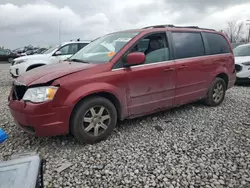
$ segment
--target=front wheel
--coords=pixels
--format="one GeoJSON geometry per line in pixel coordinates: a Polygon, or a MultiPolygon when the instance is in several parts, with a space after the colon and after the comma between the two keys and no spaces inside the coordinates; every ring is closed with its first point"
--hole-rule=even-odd
{"type": "Polygon", "coordinates": [[[223,101],[225,97],[226,89],[226,85],[225,81],[221,78],[219,78],[217,77],[214,81],[209,89],[206,99],[205,98],[205,103],[209,106],[216,106],[220,105],[223,101]]]}
{"type": "Polygon", "coordinates": [[[8,61],[10,63],[14,62],[13,61],[13,58],[9,58],[8,61]]]}
{"type": "Polygon", "coordinates": [[[91,144],[106,139],[111,133],[115,127],[117,122],[117,112],[115,107],[108,99],[101,97],[92,97],[84,100],[78,104],[72,115],[71,123],[70,127],[73,134],[79,141],[84,143],[91,144]]]}

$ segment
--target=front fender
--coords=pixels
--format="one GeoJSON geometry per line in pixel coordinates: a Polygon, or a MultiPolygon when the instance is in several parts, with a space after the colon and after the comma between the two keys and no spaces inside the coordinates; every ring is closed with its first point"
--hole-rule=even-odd
{"type": "Polygon", "coordinates": [[[97,94],[101,92],[104,92],[109,93],[115,96],[118,100],[120,102],[122,114],[126,116],[127,112],[126,105],[127,107],[126,96],[125,94],[127,89],[123,88],[122,89],[108,83],[91,83],[79,87],[73,91],[71,91],[69,96],[66,99],[64,103],[64,105],[69,106],[73,104],[74,105],[75,105],[83,98],[93,94],[97,94]]]}

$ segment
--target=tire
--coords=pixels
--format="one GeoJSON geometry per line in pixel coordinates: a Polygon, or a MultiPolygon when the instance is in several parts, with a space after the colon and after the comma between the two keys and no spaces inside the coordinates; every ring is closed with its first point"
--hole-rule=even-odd
{"type": "Polygon", "coordinates": [[[206,96],[205,103],[206,105],[214,107],[220,105],[223,101],[225,97],[226,89],[226,85],[225,81],[221,78],[219,78],[217,77],[213,82],[211,86],[208,91],[207,98],[206,96]]]}
{"type": "Polygon", "coordinates": [[[8,61],[10,63],[12,63],[13,59],[14,58],[9,58],[8,61]]]}
{"type": "Polygon", "coordinates": [[[112,132],[116,125],[117,121],[117,112],[115,107],[108,99],[101,97],[92,97],[84,100],[77,105],[72,114],[70,125],[71,133],[81,142],[88,144],[92,144],[106,139],[112,132]]]}

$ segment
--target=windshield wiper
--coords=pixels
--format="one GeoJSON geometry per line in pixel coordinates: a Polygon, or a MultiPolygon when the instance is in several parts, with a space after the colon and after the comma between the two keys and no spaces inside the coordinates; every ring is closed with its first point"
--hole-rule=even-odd
{"type": "Polygon", "coordinates": [[[85,63],[90,63],[88,62],[83,60],[77,59],[68,59],[68,61],[78,62],[85,63]]]}

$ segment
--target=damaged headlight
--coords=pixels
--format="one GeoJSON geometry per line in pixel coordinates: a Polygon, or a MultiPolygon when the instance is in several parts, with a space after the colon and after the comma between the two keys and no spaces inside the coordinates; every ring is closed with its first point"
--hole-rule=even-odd
{"type": "Polygon", "coordinates": [[[58,87],[52,86],[41,86],[43,87],[39,87],[29,88],[25,93],[23,99],[25,101],[36,102],[34,103],[49,101],[53,100],[54,97],[58,89],[58,87]]]}

